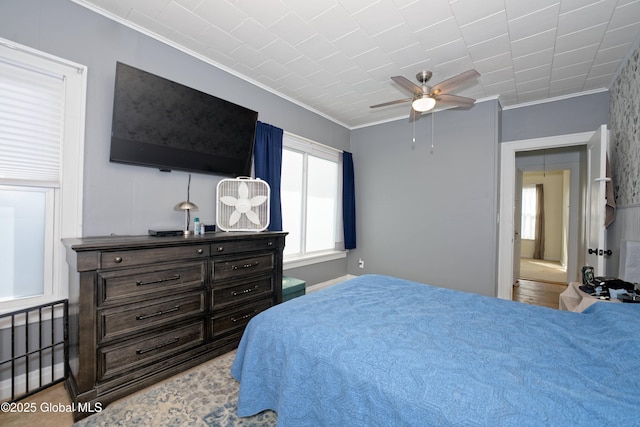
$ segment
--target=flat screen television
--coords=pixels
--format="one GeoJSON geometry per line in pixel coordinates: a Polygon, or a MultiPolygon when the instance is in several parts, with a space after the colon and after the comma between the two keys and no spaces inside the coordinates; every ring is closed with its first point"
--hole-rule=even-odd
{"type": "Polygon", "coordinates": [[[235,176],[249,176],[250,172],[258,113],[246,108],[122,63],[117,62],[116,69],[110,155],[109,161],[157,168],[163,171],[180,170],[184,171],[235,176]]]}

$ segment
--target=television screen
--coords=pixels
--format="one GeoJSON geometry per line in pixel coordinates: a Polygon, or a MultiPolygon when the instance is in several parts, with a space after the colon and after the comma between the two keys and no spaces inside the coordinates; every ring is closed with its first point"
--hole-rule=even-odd
{"type": "Polygon", "coordinates": [[[250,176],[251,163],[258,113],[249,109],[127,65],[118,62],[116,68],[110,161],[152,167],[167,171],[176,170],[236,176],[250,176]]]}

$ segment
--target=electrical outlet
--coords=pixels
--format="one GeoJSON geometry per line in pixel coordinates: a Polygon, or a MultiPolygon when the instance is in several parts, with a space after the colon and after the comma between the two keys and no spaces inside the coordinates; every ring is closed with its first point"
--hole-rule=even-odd
{"type": "Polygon", "coordinates": [[[358,267],[362,269],[364,268],[364,261],[361,257],[358,262],[358,267]]]}

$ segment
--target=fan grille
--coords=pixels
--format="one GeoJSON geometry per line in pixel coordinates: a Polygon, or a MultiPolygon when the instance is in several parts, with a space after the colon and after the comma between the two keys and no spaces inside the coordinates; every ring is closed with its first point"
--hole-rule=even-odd
{"type": "Polygon", "coordinates": [[[257,179],[238,178],[240,179],[222,179],[217,186],[217,195],[216,220],[218,228],[224,231],[263,231],[269,226],[270,218],[270,186],[264,181],[257,179]]]}

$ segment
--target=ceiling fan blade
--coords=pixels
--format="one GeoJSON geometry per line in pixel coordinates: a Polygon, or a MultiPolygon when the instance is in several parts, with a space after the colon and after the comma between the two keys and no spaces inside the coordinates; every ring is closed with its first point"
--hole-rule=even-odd
{"type": "Polygon", "coordinates": [[[423,92],[421,87],[413,83],[409,80],[406,78],[402,76],[394,76],[390,78],[395,82],[403,87],[408,90],[415,95],[422,95],[423,92]]]}
{"type": "Polygon", "coordinates": [[[443,104],[462,107],[470,107],[475,103],[475,99],[454,95],[447,94],[437,95],[437,104],[443,104]]]}
{"type": "Polygon", "coordinates": [[[441,82],[432,87],[432,93],[437,95],[445,93],[453,90],[462,84],[467,80],[479,77],[480,75],[475,69],[471,69],[464,72],[441,82]]]}
{"type": "Polygon", "coordinates": [[[413,99],[411,98],[405,98],[407,99],[403,99],[387,102],[370,106],[370,108],[375,108],[380,107],[397,104],[408,102],[409,102],[413,99]]]}

